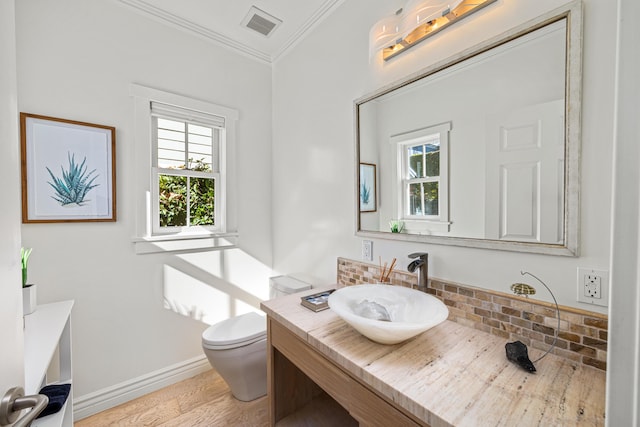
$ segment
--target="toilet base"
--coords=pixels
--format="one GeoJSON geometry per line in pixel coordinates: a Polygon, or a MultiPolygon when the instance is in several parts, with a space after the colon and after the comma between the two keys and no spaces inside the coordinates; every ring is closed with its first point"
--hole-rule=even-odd
{"type": "Polygon", "coordinates": [[[231,349],[219,350],[204,348],[204,351],[210,363],[230,387],[232,395],[237,399],[241,401],[251,401],[266,395],[267,389],[266,338],[245,346],[231,349]]]}

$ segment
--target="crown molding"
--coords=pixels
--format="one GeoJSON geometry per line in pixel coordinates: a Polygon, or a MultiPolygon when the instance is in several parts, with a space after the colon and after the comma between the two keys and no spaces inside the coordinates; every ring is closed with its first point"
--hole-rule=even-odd
{"type": "Polygon", "coordinates": [[[346,0],[326,0],[315,12],[293,35],[286,40],[280,49],[273,55],[248,46],[222,34],[180,17],[148,3],[143,0],[115,0],[158,21],[188,32],[197,36],[265,63],[271,64],[284,55],[300,41],[314,28],[346,0]]]}
{"type": "Polygon", "coordinates": [[[317,26],[321,22],[325,19],[341,4],[346,0],[326,0],[316,12],[289,38],[285,41],[281,48],[276,51],[272,58],[272,62],[276,61],[284,55],[300,41],[305,37],[307,33],[317,26]]]}
{"type": "Polygon", "coordinates": [[[156,20],[186,31],[230,49],[240,52],[253,58],[269,64],[272,62],[271,56],[263,52],[236,41],[226,36],[168,12],[152,5],[142,0],[117,0],[117,1],[138,11],[156,20]]]}

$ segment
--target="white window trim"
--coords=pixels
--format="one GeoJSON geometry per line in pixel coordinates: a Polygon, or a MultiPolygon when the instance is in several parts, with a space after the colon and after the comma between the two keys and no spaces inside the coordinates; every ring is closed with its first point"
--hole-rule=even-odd
{"type": "Polygon", "coordinates": [[[397,170],[396,176],[397,180],[396,186],[398,195],[396,202],[396,210],[397,218],[403,222],[406,231],[422,234],[427,234],[431,232],[450,232],[449,209],[449,175],[448,171],[449,159],[449,135],[452,128],[451,122],[444,123],[390,136],[390,143],[396,146],[397,170]],[[406,167],[405,153],[407,146],[418,144],[425,141],[434,134],[439,134],[440,146],[440,159],[439,202],[439,215],[427,218],[418,218],[406,215],[406,193],[402,174],[406,167]]]}
{"type": "Polygon", "coordinates": [[[208,102],[135,84],[130,84],[130,95],[134,101],[134,158],[135,166],[132,179],[136,188],[135,197],[136,214],[135,237],[132,239],[136,247],[136,253],[145,253],[233,247],[237,239],[237,233],[229,222],[230,218],[227,214],[229,207],[226,203],[227,197],[233,190],[229,186],[229,180],[224,178],[227,173],[228,150],[235,142],[235,124],[239,117],[239,111],[208,102]],[[153,235],[151,188],[154,173],[152,159],[153,154],[151,101],[209,113],[225,118],[226,150],[221,147],[221,156],[226,156],[220,163],[220,173],[223,178],[224,195],[218,207],[226,228],[214,232],[200,227],[187,231],[165,235],[153,235]]]}

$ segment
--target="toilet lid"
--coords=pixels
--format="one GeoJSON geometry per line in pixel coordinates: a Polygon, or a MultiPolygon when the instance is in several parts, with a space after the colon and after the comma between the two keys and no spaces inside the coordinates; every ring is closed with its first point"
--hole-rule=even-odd
{"type": "Polygon", "coordinates": [[[265,317],[253,312],[233,317],[213,325],[206,329],[202,335],[203,344],[207,346],[226,346],[236,344],[248,344],[266,336],[266,321],[265,317]]]}

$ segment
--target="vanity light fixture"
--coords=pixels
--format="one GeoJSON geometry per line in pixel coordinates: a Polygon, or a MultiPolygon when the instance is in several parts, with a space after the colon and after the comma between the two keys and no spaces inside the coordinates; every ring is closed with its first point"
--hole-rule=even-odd
{"type": "MultiPolygon", "coordinates": [[[[540,279],[533,274],[525,271],[521,271],[521,275],[528,275],[534,278],[544,286],[548,290],[552,297],[555,304],[556,310],[557,326],[554,333],[554,339],[549,349],[540,357],[534,361],[530,362],[527,355],[526,346],[519,341],[512,343],[506,344],[507,358],[519,364],[524,368],[532,372],[535,372],[535,368],[532,364],[539,361],[552,351],[556,344],[560,327],[560,310],[556,299],[550,288],[540,279]],[[524,354],[525,360],[521,359],[524,354]]],[[[527,297],[536,293],[536,289],[531,285],[523,283],[515,283],[511,285],[511,290],[517,295],[523,296],[527,297]]]]}
{"type": "Polygon", "coordinates": [[[374,56],[378,51],[382,51],[383,60],[388,60],[424,40],[497,0],[410,0],[406,6],[396,11],[394,15],[388,16],[379,21],[371,28],[369,36],[370,57],[374,56]]]}

